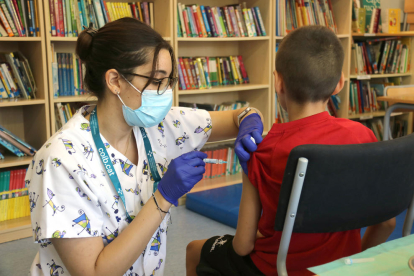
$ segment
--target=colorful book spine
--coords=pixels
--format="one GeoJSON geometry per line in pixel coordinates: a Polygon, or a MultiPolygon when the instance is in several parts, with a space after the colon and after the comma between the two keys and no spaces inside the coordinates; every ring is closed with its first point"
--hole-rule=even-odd
{"type": "Polygon", "coordinates": [[[202,6],[200,7],[201,11],[203,20],[207,34],[208,37],[211,37],[212,35],[210,26],[209,21],[207,17],[206,11],[204,6],[202,6]]]}

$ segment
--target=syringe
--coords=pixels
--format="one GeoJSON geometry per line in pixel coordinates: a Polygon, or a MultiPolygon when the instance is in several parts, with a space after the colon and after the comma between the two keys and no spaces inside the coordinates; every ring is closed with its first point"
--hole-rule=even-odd
{"type": "Polygon", "coordinates": [[[225,164],[228,162],[220,159],[213,159],[207,158],[202,160],[206,163],[215,164],[225,164]]]}

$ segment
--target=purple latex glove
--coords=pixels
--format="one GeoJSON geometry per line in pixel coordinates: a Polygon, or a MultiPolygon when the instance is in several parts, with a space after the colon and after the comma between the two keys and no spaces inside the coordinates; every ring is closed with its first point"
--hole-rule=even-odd
{"type": "Polygon", "coordinates": [[[195,184],[201,180],[205,171],[205,164],[203,159],[207,158],[207,154],[197,151],[193,151],[184,154],[172,160],[168,167],[167,171],[158,184],[158,190],[167,201],[177,206],[178,204],[178,199],[191,190],[195,184]]]}
{"type": "Polygon", "coordinates": [[[263,129],[263,124],[260,117],[257,113],[253,113],[244,118],[240,124],[239,129],[238,135],[235,142],[235,152],[239,159],[242,168],[246,175],[248,174],[247,162],[250,158],[250,153],[251,153],[257,150],[257,144],[261,143],[263,139],[262,137],[263,129]],[[255,144],[252,140],[251,137],[253,137],[255,141],[255,144]]]}

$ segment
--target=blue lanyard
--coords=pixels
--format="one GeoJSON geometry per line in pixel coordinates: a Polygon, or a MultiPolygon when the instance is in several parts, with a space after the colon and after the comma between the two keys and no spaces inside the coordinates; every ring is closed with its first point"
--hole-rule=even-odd
{"type": "Polygon", "coordinates": [[[145,149],[147,156],[151,173],[154,180],[153,191],[154,194],[157,189],[159,181],[160,183],[161,178],[158,172],[155,160],[153,156],[153,153],[151,145],[146,132],[144,128],[140,127],[140,129],[144,142],[145,149]]]}
{"type": "Polygon", "coordinates": [[[126,212],[126,216],[128,221],[128,223],[132,222],[132,218],[130,217],[126,208],[126,204],[125,197],[115,170],[105,147],[100,136],[99,127],[97,117],[97,110],[96,108],[91,112],[90,119],[90,125],[93,138],[96,145],[98,149],[99,155],[103,163],[107,173],[111,180],[117,192],[123,203],[126,212]]]}

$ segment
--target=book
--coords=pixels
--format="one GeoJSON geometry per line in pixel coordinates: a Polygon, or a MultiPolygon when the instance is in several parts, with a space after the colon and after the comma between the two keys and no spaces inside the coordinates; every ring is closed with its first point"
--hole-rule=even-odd
{"type": "Polygon", "coordinates": [[[177,3],[177,32],[178,37],[243,37],[248,36],[250,30],[250,36],[261,36],[266,35],[265,26],[259,7],[248,8],[245,2],[242,10],[241,5],[231,5],[220,7],[213,7],[193,4],[186,6],[180,3],[177,3]]]}
{"type": "Polygon", "coordinates": [[[400,31],[400,9],[389,9],[385,12],[387,12],[387,19],[388,29],[388,33],[399,33],[400,31]]]}

